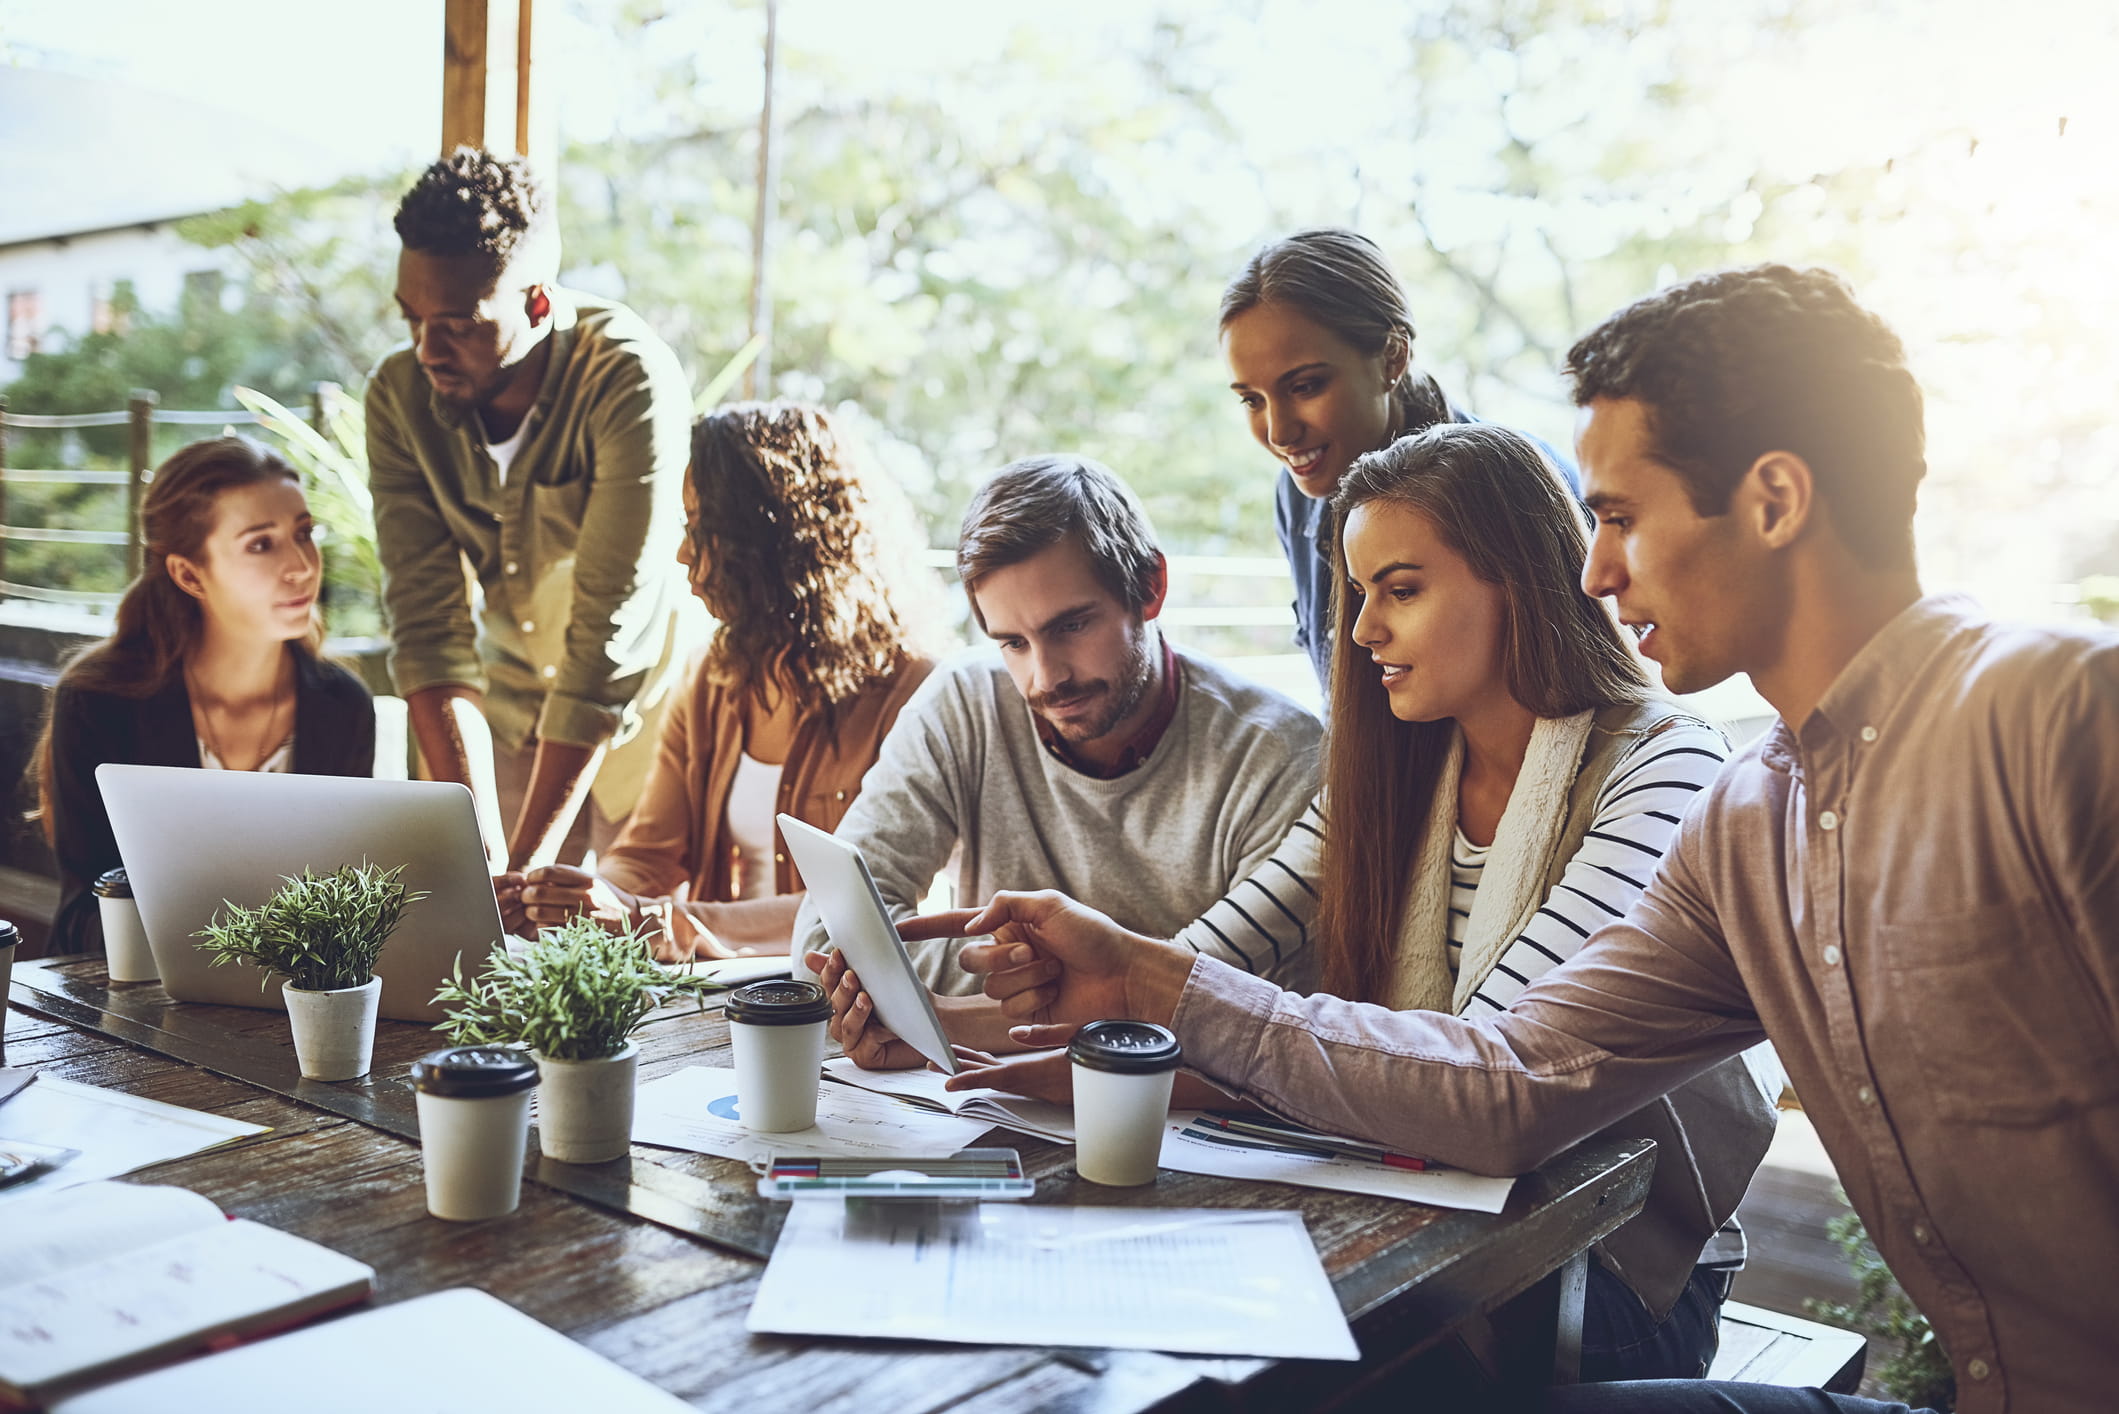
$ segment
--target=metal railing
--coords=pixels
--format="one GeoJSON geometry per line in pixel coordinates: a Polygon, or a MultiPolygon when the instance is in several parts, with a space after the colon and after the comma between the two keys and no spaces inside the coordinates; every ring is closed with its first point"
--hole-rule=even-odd
{"type": "MultiPolygon", "coordinates": [[[[143,492],[153,465],[153,434],[155,426],[258,426],[261,417],[247,410],[163,410],[154,390],[134,390],[124,410],[68,414],[10,414],[5,397],[0,397],[0,596],[81,607],[107,607],[117,602],[121,593],[66,590],[15,582],[7,572],[9,544],[30,542],[125,547],[127,579],[138,574],[142,561],[140,510],[143,492]],[[125,524],[122,530],[67,529],[13,525],[9,518],[8,487],[39,484],[121,486],[126,488],[125,524]],[[71,430],[128,426],[128,470],[90,470],[10,467],[7,463],[11,430],[71,430]]],[[[322,427],[328,386],[319,385],[311,406],[312,424],[322,427]]]]}

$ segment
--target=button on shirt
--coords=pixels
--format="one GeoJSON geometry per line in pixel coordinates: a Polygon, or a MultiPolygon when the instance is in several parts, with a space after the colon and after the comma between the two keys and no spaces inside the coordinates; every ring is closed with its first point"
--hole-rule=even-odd
{"type": "Polygon", "coordinates": [[[1496,1017],[1477,1022],[1294,996],[1206,957],[1197,961],[1174,1021],[1188,1060],[1216,1080],[1331,1132],[1349,1132],[1348,1095],[1365,1096],[1366,1134],[1484,1172],[1520,1172],[1722,1058],[1770,1036],[1879,1251],[1938,1331],[1956,1366],[1961,1414],[2109,1410],[2119,1367],[2119,806],[2119,635],[1992,623],[1964,599],[1931,597],[1902,612],[1858,653],[1798,732],[1779,726],[1736,758],[1687,814],[1675,844],[1638,905],[1496,1017]]]}
{"type": "MultiPolygon", "coordinates": [[[[535,403],[503,468],[490,453],[477,415],[437,398],[409,348],[388,354],[372,374],[365,402],[370,476],[392,643],[390,670],[401,695],[449,682],[479,688],[498,741],[511,749],[530,735],[590,747],[641,724],[639,703],[655,701],[681,665],[672,649],[672,616],[687,590],[673,557],[683,529],[680,479],[689,454],[690,393],[674,354],[624,307],[556,289],[551,354],[535,403]],[[476,623],[462,568],[468,558],[484,602],[476,623]]],[[[639,748],[633,790],[650,753],[639,748]]],[[[607,759],[602,775],[624,775],[607,759]]]]}

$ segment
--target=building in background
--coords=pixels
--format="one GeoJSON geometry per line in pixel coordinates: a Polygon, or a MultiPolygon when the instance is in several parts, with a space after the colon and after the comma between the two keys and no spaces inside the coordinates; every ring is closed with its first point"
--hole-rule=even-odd
{"type": "Polygon", "coordinates": [[[28,354],[60,348],[83,334],[112,331],[119,285],[128,283],[143,309],[170,310],[185,296],[217,295],[228,272],[228,255],[183,241],[174,223],[291,187],[324,184],[338,175],[344,158],[298,137],[246,117],[122,82],[33,69],[0,67],[0,192],[12,195],[0,202],[0,296],[4,296],[4,330],[0,330],[0,386],[16,379],[28,354]]]}

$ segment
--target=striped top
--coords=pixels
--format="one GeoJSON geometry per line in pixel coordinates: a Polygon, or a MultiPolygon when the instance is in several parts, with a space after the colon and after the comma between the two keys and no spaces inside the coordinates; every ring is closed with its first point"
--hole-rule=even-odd
{"type": "MultiPolygon", "coordinates": [[[[1591,829],[1555,889],[1468,1002],[1466,1015],[1503,1010],[1530,982],[1574,954],[1597,928],[1621,916],[1639,895],[1671,840],[1687,804],[1715,775],[1727,753],[1718,731],[1682,717],[1620,758],[1599,795],[1591,829]]],[[[1321,877],[1325,816],[1313,801],[1269,859],[1177,935],[1177,941],[1253,973],[1292,979],[1301,976],[1321,877]]],[[[1449,961],[1454,974],[1484,851],[1470,845],[1459,830],[1453,855],[1449,961]]]]}
{"type": "MultiPolygon", "coordinates": [[[[1714,779],[1728,752],[1717,730],[1683,717],[1619,757],[1597,798],[1591,828],[1551,894],[1468,1000],[1462,1014],[1473,1017],[1503,1011],[1531,982],[1573,956],[1598,928],[1623,916],[1647,885],[1691,800],[1714,779]]],[[[1178,935],[1178,940],[1231,964],[1298,986],[1315,975],[1314,959],[1304,956],[1316,907],[1326,818],[1313,801],[1272,857],[1178,935]]],[[[1490,847],[1471,844],[1460,828],[1454,831],[1447,941],[1450,973],[1457,976],[1472,905],[1490,847]]],[[[1707,1243],[1698,1265],[1721,1271],[1739,1270],[1746,1262],[1746,1238],[1732,1216],[1707,1243]]]]}

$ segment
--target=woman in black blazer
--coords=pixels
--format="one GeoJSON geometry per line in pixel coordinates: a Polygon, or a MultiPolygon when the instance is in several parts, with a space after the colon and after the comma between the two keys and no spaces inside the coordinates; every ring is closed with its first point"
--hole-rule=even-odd
{"type": "Polygon", "coordinates": [[[316,606],[322,571],[311,518],[294,470],[253,442],[231,436],[186,446],[157,469],[142,506],[143,570],[119,602],[113,634],[75,659],[60,675],[38,761],[42,820],[60,869],[61,901],[51,932],[52,953],[91,952],[101,947],[101,923],[92,887],[100,873],[122,864],[94,772],[103,762],[359,776],[373,772],[375,725],[369,692],[350,672],[319,657],[323,633],[316,606]]]}

